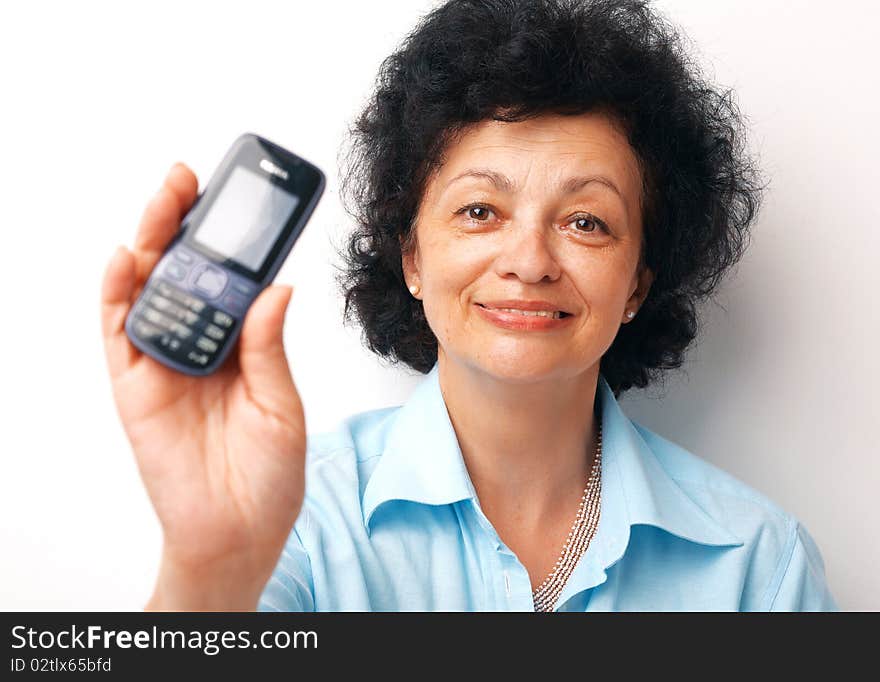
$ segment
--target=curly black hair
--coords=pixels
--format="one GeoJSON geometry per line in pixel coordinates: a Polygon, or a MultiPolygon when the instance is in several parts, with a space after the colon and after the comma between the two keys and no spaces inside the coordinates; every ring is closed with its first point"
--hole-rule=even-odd
{"type": "Polygon", "coordinates": [[[482,120],[518,121],[546,113],[577,114],[600,110],[612,114],[625,131],[642,168],[642,261],[656,276],[635,320],[621,327],[599,368],[617,397],[632,387],[642,388],[682,364],[685,351],[700,331],[697,304],[712,294],[727,271],[739,260],[749,242],[749,227],[756,217],[764,189],[757,166],[746,150],[744,121],[731,91],[713,87],[687,50],[683,34],[641,0],[449,0],[428,13],[380,68],[373,94],[352,127],[342,177],[343,199],[357,224],[340,253],[344,262],[338,280],[345,297],[344,319],[360,322],[368,348],[381,356],[427,373],[437,360],[437,339],[428,325],[421,302],[410,295],[402,272],[402,251],[411,243],[413,223],[430,173],[442,163],[444,151],[466,127],[482,120]]]}

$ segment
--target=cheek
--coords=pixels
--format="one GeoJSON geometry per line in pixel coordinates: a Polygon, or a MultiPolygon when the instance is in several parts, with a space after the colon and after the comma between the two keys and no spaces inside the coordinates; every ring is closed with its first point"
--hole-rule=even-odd
{"type": "Polygon", "coordinates": [[[447,306],[455,298],[465,300],[472,291],[472,286],[489,267],[489,260],[484,249],[470,248],[456,239],[435,239],[425,246],[422,256],[422,277],[423,287],[426,291],[426,297],[437,300],[429,302],[447,306]]]}
{"type": "Polygon", "coordinates": [[[467,248],[453,241],[441,242],[435,240],[423,251],[421,277],[423,293],[422,297],[425,314],[429,325],[441,344],[463,334],[467,334],[469,307],[480,289],[479,281],[491,265],[481,249],[467,248]]]}
{"type": "Polygon", "coordinates": [[[604,252],[598,251],[571,264],[567,271],[583,299],[593,307],[604,309],[622,306],[628,298],[635,266],[624,252],[604,252]]]}

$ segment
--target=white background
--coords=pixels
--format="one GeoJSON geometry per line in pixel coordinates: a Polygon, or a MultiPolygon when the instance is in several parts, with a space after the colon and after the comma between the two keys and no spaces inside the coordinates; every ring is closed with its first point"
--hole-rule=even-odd
{"type": "MultiPolygon", "coordinates": [[[[277,280],[296,286],[286,326],[286,344],[312,432],[329,428],[349,413],[403,402],[419,377],[384,365],[360,347],[359,331],[341,326],[341,299],[333,283],[334,246],[352,225],[339,203],[337,159],[348,126],[366,99],[379,63],[434,3],[411,0],[360,2],[154,2],[54,2],[3,3],[0,13],[0,224],[3,228],[0,355],[0,610],[137,610],[149,597],[159,557],[161,536],[111,400],[99,330],[98,290],[105,263],[118,243],[131,244],[142,207],[177,159],[189,164],[204,182],[232,140],[243,131],[259,132],[318,164],[328,174],[328,191],[277,280]]],[[[880,480],[877,443],[878,325],[878,124],[876,3],[849,0],[832,3],[724,0],[667,0],[656,5],[693,38],[699,59],[716,81],[735,88],[752,127],[752,143],[772,183],[749,253],[707,313],[707,331],[681,374],[671,376],[664,389],[627,397],[622,402],[631,417],[719,465],[777,501],[806,525],[822,550],[832,590],[844,609],[880,609],[880,514],[876,494],[880,480]]]]}

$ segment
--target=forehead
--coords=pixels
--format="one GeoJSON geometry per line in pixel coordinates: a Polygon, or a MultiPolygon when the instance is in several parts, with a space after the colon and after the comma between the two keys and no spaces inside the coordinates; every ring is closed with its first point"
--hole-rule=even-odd
{"type": "Polygon", "coordinates": [[[520,190],[526,182],[563,181],[569,176],[586,173],[597,173],[609,177],[626,197],[639,197],[641,178],[638,160],[623,131],[613,118],[599,111],[573,116],[548,114],[518,122],[482,121],[466,128],[447,148],[436,178],[441,185],[473,167],[486,168],[507,175],[520,190]]]}

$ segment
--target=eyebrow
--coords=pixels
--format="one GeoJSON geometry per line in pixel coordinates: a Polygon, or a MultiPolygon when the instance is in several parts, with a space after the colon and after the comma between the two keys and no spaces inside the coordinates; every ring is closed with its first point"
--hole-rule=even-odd
{"type": "MultiPolygon", "coordinates": [[[[467,170],[453,178],[446,184],[446,188],[461,179],[469,177],[486,179],[494,185],[498,190],[508,193],[514,193],[516,188],[514,183],[504,175],[488,169],[477,168],[467,170]]],[[[563,194],[569,194],[579,190],[588,184],[595,182],[605,185],[623,199],[623,195],[614,182],[606,176],[599,174],[593,174],[585,176],[573,176],[561,184],[560,189],[563,194]]]]}

